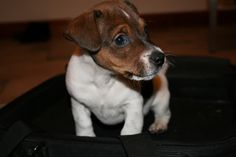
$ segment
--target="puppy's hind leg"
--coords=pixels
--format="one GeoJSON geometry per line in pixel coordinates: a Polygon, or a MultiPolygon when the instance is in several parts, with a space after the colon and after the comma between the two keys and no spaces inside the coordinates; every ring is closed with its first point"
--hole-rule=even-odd
{"type": "Polygon", "coordinates": [[[152,125],[150,126],[149,131],[152,133],[159,133],[164,131],[167,130],[169,121],[171,116],[171,113],[169,107],[170,93],[168,87],[168,82],[164,72],[160,72],[158,76],[153,79],[154,88],[154,92],[152,97],[153,101],[151,105],[151,109],[152,109],[154,113],[155,119],[152,125]]]}

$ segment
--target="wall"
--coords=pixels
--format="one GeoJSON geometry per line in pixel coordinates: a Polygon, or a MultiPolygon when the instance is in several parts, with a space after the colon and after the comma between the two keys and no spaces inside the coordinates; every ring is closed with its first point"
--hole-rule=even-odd
{"type": "MultiPolygon", "coordinates": [[[[101,0],[0,0],[0,23],[7,22],[22,22],[29,21],[48,20],[63,19],[70,18],[74,17],[79,14],[85,9],[101,0]]],[[[186,12],[193,11],[201,11],[207,9],[207,0],[132,0],[138,8],[140,12],[145,14],[152,13],[186,12]]]]}

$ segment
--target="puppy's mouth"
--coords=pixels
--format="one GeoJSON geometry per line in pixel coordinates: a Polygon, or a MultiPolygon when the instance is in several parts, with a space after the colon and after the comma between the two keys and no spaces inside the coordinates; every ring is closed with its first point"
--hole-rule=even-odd
{"type": "Polygon", "coordinates": [[[147,81],[152,79],[156,76],[159,71],[160,70],[157,70],[155,71],[150,74],[142,75],[138,75],[131,72],[126,72],[125,78],[126,77],[131,80],[139,81],[143,81],[141,80],[146,81],[147,81]]]}

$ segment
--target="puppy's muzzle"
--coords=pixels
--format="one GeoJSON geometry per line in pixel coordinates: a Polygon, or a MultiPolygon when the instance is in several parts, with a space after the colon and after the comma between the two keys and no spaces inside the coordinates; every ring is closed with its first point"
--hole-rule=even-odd
{"type": "Polygon", "coordinates": [[[162,52],[156,51],[152,52],[152,53],[149,58],[150,63],[151,63],[157,67],[160,67],[164,64],[165,60],[165,56],[162,52]]]}

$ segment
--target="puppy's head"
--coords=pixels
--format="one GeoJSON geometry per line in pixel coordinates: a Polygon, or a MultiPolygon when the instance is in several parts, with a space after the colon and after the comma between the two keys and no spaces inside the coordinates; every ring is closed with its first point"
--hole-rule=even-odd
{"type": "Polygon", "coordinates": [[[161,68],[165,61],[165,56],[161,50],[161,49],[152,44],[149,39],[145,22],[138,14],[138,12],[135,6],[127,0],[115,0],[109,1],[102,2],[73,20],[69,25],[65,34],[68,39],[73,41],[81,48],[86,50],[91,55],[95,62],[104,68],[112,71],[118,74],[120,74],[130,79],[137,80],[148,80],[153,78],[161,68]]]}

